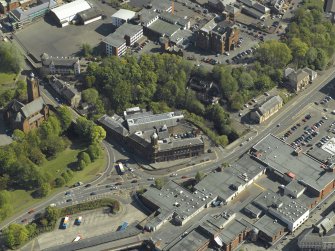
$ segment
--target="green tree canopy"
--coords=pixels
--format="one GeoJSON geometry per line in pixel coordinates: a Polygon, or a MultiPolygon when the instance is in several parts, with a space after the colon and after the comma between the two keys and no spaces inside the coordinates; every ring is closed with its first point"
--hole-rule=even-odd
{"type": "Polygon", "coordinates": [[[24,58],[22,54],[14,44],[15,43],[0,43],[0,72],[12,72],[17,73],[23,68],[24,64],[24,58]]]}
{"type": "Polygon", "coordinates": [[[280,42],[276,40],[269,40],[264,43],[255,51],[255,55],[256,59],[264,65],[269,65],[275,68],[282,68],[286,66],[292,59],[292,56],[290,48],[284,43],[280,42]]]}

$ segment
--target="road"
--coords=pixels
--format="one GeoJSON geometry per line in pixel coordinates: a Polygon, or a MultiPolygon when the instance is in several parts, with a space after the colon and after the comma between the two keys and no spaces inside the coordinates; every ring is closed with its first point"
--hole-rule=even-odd
{"type": "MultiPolygon", "coordinates": [[[[276,134],[281,131],[285,125],[290,125],[295,115],[300,113],[304,107],[310,103],[320,99],[324,94],[318,92],[335,77],[335,73],[330,70],[322,75],[323,80],[310,86],[292,100],[268,122],[261,126],[253,127],[258,131],[258,135],[248,142],[229,151],[225,149],[221,149],[216,161],[209,163],[203,163],[185,168],[181,170],[177,167],[172,167],[168,169],[150,171],[135,169],[134,174],[137,178],[137,183],[132,183],[132,180],[124,180],[118,188],[120,190],[133,190],[139,187],[145,187],[155,182],[147,178],[154,177],[166,176],[166,179],[179,179],[183,175],[190,177],[194,177],[195,173],[200,170],[204,173],[211,171],[223,162],[230,163],[238,159],[241,155],[249,150],[251,146],[257,142],[269,133],[276,134]],[[178,177],[170,177],[169,174],[173,172],[179,173],[178,177]],[[279,127],[276,126],[280,123],[279,127]]],[[[96,180],[91,182],[91,186],[87,188],[80,187],[69,189],[71,195],[65,196],[64,192],[59,193],[34,207],[35,211],[32,215],[27,214],[26,212],[11,218],[7,220],[0,225],[0,230],[14,222],[20,222],[24,219],[32,220],[36,214],[43,211],[45,207],[51,204],[55,204],[60,207],[98,198],[104,194],[111,194],[115,193],[105,186],[109,184],[114,186],[116,182],[111,182],[106,179],[111,176],[114,171],[114,164],[117,159],[126,159],[125,155],[114,148],[115,147],[106,141],[103,142],[108,158],[107,166],[105,170],[96,180]],[[72,202],[65,202],[71,197],[72,202]],[[97,195],[90,195],[93,191],[97,195]]],[[[42,91],[42,95],[55,104],[56,101],[51,98],[48,94],[42,91]]],[[[76,112],[72,111],[78,116],[76,112]]]]}

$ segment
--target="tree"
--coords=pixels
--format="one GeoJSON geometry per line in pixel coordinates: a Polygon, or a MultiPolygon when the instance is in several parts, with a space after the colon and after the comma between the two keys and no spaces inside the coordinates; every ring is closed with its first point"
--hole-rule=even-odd
{"type": "Polygon", "coordinates": [[[84,170],[86,166],[86,162],[83,160],[78,160],[77,165],[77,170],[80,171],[84,170]]]}
{"type": "Polygon", "coordinates": [[[85,152],[80,152],[78,155],[78,161],[79,161],[83,160],[85,163],[86,164],[90,164],[91,162],[91,160],[89,154],[85,152]]]}
{"type": "Polygon", "coordinates": [[[238,79],[239,90],[240,89],[252,89],[254,84],[254,81],[251,75],[247,72],[242,72],[238,79]]]}
{"type": "Polygon", "coordinates": [[[34,237],[38,234],[37,230],[37,226],[36,223],[31,223],[27,225],[26,228],[29,234],[29,237],[30,239],[34,237]]]}
{"type": "Polygon", "coordinates": [[[198,171],[195,176],[195,179],[198,184],[203,178],[205,176],[199,171],[198,171]]]}
{"type": "Polygon", "coordinates": [[[155,187],[160,190],[161,190],[165,183],[164,179],[162,178],[157,178],[155,181],[155,187]]]}
{"type": "Polygon", "coordinates": [[[282,68],[286,66],[292,59],[291,51],[289,47],[285,44],[276,40],[270,40],[260,45],[260,46],[255,52],[255,57],[261,64],[265,65],[269,65],[275,68],[282,68]]]}
{"type": "Polygon", "coordinates": [[[38,195],[41,197],[45,197],[50,193],[51,189],[51,187],[49,183],[43,183],[39,189],[38,191],[38,195]]]}
{"type": "Polygon", "coordinates": [[[306,54],[308,50],[309,49],[307,44],[299,39],[300,38],[293,38],[289,45],[292,52],[292,56],[298,67],[301,66],[302,61],[305,59],[306,54]]]}
{"type": "Polygon", "coordinates": [[[22,54],[15,45],[14,43],[1,43],[0,46],[0,72],[12,72],[17,73],[23,68],[24,64],[24,58],[22,54]]]}
{"type": "Polygon", "coordinates": [[[78,135],[80,135],[85,138],[89,138],[90,139],[92,129],[94,125],[94,123],[92,121],[88,120],[87,119],[83,117],[79,117],[78,119],[77,117],[75,129],[78,135]]]}
{"type": "Polygon", "coordinates": [[[226,135],[222,135],[218,137],[217,140],[220,145],[225,146],[229,144],[229,140],[227,136],[226,135]]]}
{"type": "Polygon", "coordinates": [[[63,177],[59,177],[55,179],[55,186],[57,187],[61,187],[65,185],[66,183],[65,179],[63,177]]]}
{"type": "Polygon", "coordinates": [[[73,117],[68,107],[64,106],[60,106],[57,110],[58,110],[58,116],[61,124],[62,130],[62,131],[66,131],[70,126],[72,122],[73,117]]]}
{"type": "Polygon", "coordinates": [[[26,136],[24,132],[18,129],[15,129],[13,132],[12,138],[16,141],[21,142],[25,139],[25,135],[26,136]]]}
{"type": "Polygon", "coordinates": [[[60,216],[60,210],[57,208],[48,206],[45,210],[45,212],[44,217],[48,220],[49,224],[51,223],[55,223],[58,219],[60,216]]]}
{"type": "Polygon", "coordinates": [[[86,57],[87,57],[91,56],[93,51],[91,46],[89,44],[85,43],[83,43],[81,47],[83,56],[86,57]]]}
{"type": "Polygon", "coordinates": [[[4,230],[4,236],[6,245],[10,248],[15,248],[15,247],[20,245],[27,241],[29,237],[29,232],[23,225],[17,224],[10,224],[8,228],[4,230]]]}
{"type": "Polygon", "coordinates": [[[102,153],[102,152],[101,148],[99,144],[95,143],[96,144],[91,144],[88,148],[87,152],[89,155],[91,160],[94,161],[100,157],[102,153]]]}
{"type": "Polygon", "coordinates": [[[91,144],[92,143],[101,143],[103,139],[107,138],[106,137],[106,133],[105,129],[100,126],[94,125],[91,130],[90,135],[91,144]]]}
{"type": "Polygon", "coordinates": [[[28,156],[27,156],[31,161],[37,165],[41,165],[45,160],[45,156],[38,147],[32,147],[28,149],[28,156]]]}
{"type": "Polygon", "coordinates": [[[83,101],[88,103],[94,105],[96,104],[98,99],[99,99],[99,94],[97,90],[93,88],[91,88],[84,90],[82,93],[82,97],[83,101]]]}

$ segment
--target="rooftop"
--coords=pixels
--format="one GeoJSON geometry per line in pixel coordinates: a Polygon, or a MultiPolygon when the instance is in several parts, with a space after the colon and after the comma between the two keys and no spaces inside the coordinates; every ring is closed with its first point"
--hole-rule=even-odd
{"type": "Polygon", "coordinates": [[[139,25],[135,25],[127,23],[123,23],[114,33],[109,34],[108,36],[104,38],[104,42],[111,45],[115,47],[119,47],[124,44],[126,44],[125,36],[129,36],[131,37],[139,32],[143,29],[143,27],[139,25]]]}
{"type": "MultiPolygon", "coordinates": [[[[254,157],[259,160],[264,164],[275,170],[279,173],[284,176],[288,173],[293,173],[296,177],[297,180],[301,183],[311,187],[318,191],[321,191],[327,185],[334,180],[334,173],[325,171],[326,167],[320,162],[303,153],[297,155],[294,153],[295,149],[271,134],[269,134],[256,144],[252,148],[255,153],[259,153],[254,157]]],[[[333,164],[332,166],[329,168],[333,168],[333,164]]]]}
{"type": "Polygon", "coordinates": [[[273,215],[278,216],[281,220],[293,223],[309,210],[303,202],[298,199],[293,199],[287,196],[286,195],[282,196],[269,190],[260,194],[253,202],[253,203],[267,211],[273,215]]]}
{"type": "Polygon", "coordinates": [[[175,217],[179,217],[182,220],[191,216],[194,212],[203,207],[207,204],[213,199],[213,195],[210,193],[204,193],[199,191],[192,193],[187,190],[173,181],[169,181],[161,190],[153,187],[149,187],[147,191],[142,195],[145,198],[150,201],[159,208],[160,208],[161,212],[175,213],[175,217]]]}
{"type": "Polygon", "coordinates": [[[223,172],[211,173],[198,183],[195,187],[199,191],[206,191],[219,196],[222,200],[226,201],[250,180],[252,179],[257,175],[264,171],[265,167],[261,165],[250,157],[246,155],[240,159],[231,166],[224,169],[223,172]]]}
{"type": "Polygon", "coordinates": [[[112,15],[112,18],[117,18],[121,19],[126,20],[132,19],[136,14],[136,12],[129,10],[125,9],[121,9],[119,10],[112,15]]]}
{"type": "Polygon", "coordinates": [[[205,235],[197,228],[195,229],[194,229],[182,239],[178,242],[172,247],[168,250],[175,251],[181,251],[179,250],[188,251],[192,251],[197,250],[209,242],[209,237],[205,235]]]}
{"type": "Polygon", "coordinates": [[[150,30],[151,30],[161,35],[162,36],[166,35],[168,37],[172,36],[174,34],[179,30],[180,30],[181,26],[174,24],[172,24],[160,19],[157,20],[149,26],[150,30]]]}
{"type": "Polygon", "coordinates": [[[285,229],[285,225],[280,221],[279,221],[270,215],[265,214],[265,215],[260,218],[254,225],[256,228],[264,233],[269,236],[274,236],[284,229],[285,229]]]}
{"type": "Polygon", "coordinates": [[[84,0],[75,0],[75,1],[61,5],[58,7],[54,8],[51,10],[57,17],[60,21],[67,18],[72,16],[80,12],[91,8],[90,4],[86,1],[84,0]]]}

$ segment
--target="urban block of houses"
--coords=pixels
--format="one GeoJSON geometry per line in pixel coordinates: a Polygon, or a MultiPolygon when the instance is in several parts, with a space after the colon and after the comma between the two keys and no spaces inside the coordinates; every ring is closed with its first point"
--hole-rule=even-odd
{"type": "Polygon", "coordinates": [[[218,24],[212,19],[201,28],[195,32],[195,45],[196,47],[206,51],[209,51],[220,54],[234,50],[238,42],[239,36],[239,31],[236,25],[232,22],[228,21],[224,21],[218,24]]]}
{"type": "Polygon", "coordinates": [[[146,227],[148,231],[155,231],[166,222],[171,221],[179,226],[184,224],[201,211],[212,203],[216,201],[227,204],[234,200],[239,194],[247,189],[251,184],[265,173],[265,167],[261,165],[246,155],[231,166],[224,169],[223,172],[211,173],[202,180],[194,187],[195,191],[191,193],[187,190],[174,182],[170,182],[160,190],[150,186],[147,191],[141,195],[141,199],[146,206],[155,212],[147,222],[146,227]]]}
{"type": "Polygon", "coordinates": [[[133,45],[139,40],[143,37],[143,27],[139,25],[135,25],[127,23],[124,23],[113,33],[104,38],[103,43],[105,47],[105,51],[107,55],[112,56],[112,55],[117,56],[121,56],[126,53],[126,51],[128,47],[133,45]]]}
{"type": "Polygon", "coordinates": [[[42,67],[48,71],[48,74],[54,75],[56,74],[63,75],[67,75],[72,74],[76,75],[80,74],[80,62],[79,58],[73,57],[52,57],[45,53],[44,52],[41,56],[42,67]]]}
{"type": "Polygon", "coordinates": [[[38,79],[35,78],[33,73],[27,78],[27,85],[28,103],[24,104],[19,101],[15,99],[9,103],[5,110],[4,115],[4,119],[9,125],[12,130],[19,129],[26,133],[35,128],[39,127],[43,121],[47,120],[49,116],[49,108],[40,94],[38,79]]]}
{"type": "Polygon", "coordinates": [[[214,82],[202,80],[195,78],[191,78],[189,82],[189,86],[192,90],[196,92],[196,95],[199,100],[207,104],[214,104],[218,103],[220,99],[219,94],[219,90],[217,86],[214,82]]]}
{"type": "Polygon", "coordinates": [[[129,10],[125,9],[121,9],[119,10],[111,16],[112,20],[112,24],[116,27],[120,27],[122,24],[127,23],[136,16],[136,12],[129,10]]]}
{"type": "Polygon", "coordinates": [[[76,107],[75,108],[79,106],[81,99],[81,95],[74,86],[69,84],[62,80],[54,76],[51,76],[50,80],[49,78],[49,83],[52,88],[63,98],[67,101],[66,102],[72,107],[76,107]]]}
{"type": "Polygon", "coordinates": [[[296,71],[293,69],[289,67],[285,69],[284,76],[287,81],[287,84],[289,88],[295,92],[298,92],[308,86],[308,84],[313,82],[317,76],[317,72],[314,71],[309,68],[299,69],[296,71]]]}
{"type": "Polygon", "coordinates": [[[250,111],[250,118],[257,123],[262,123],[265,121],[277,112],[279,111],[283,104],[283,101],[281,97],[277,95],[270,98],[263,103],[259,105],[256,105],[254,109],[250,111]]]}
{"type": "Polygon", "coordinates": [[[98,120],[98,121],[105,129],[108,135],[124,145],[132,152],[144,159],[152,163],[157,162],[167,161],[198,156],[204,153],[204,142],[198,134],[198,130],[186,131],[183,133],[183,137],[177,135],[176,132],[182,129],[180,123],[184,117],[181,112],[177,111],[173,112],[158,114],[154,114],[150,111],[143,110],[138,107],[126,109],[122,117],[115,114],[111,117],[105,115],[98,120]]]}

